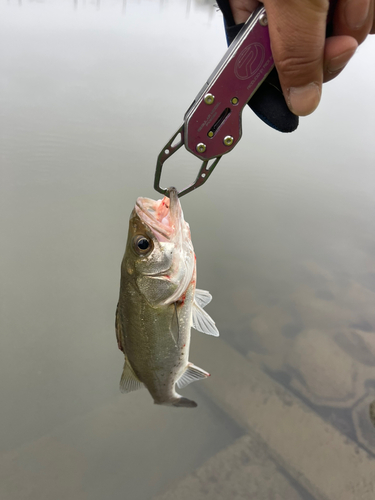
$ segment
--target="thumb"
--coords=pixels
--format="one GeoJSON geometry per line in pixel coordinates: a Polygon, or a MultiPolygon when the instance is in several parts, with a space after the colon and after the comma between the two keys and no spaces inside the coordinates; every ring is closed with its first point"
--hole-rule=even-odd
{"type": "Polygon", "coordinates": [[[329,4],[328,0],[264,0],[267,13],[272,50],[273,56],[286,102],[293,113],[300,116],[308,115],[314,111],[320,102],[324,68],[324,55],[326,24],[327,15],[329,4]]]}

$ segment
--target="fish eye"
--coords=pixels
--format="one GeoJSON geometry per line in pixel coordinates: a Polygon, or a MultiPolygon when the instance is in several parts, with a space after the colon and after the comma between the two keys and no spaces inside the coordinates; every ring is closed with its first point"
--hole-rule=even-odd
{"type": "Polygon", "coordinates": [[[152,249],[153,245],[151,240],[148,238],[142,235],[136,235],[133,241],[133,246],[136,252],[137,253],[141,255],[145,255],[149,253],[152,249]]]}

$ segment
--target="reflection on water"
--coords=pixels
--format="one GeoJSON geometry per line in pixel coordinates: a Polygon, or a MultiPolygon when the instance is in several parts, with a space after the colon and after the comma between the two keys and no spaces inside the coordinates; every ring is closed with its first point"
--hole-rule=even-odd
{"type": "MultiPolygon", "coordinates": [[[[130,0],[114,0],[110,2],[101,0],[72,0],[73,9],[90,10],[90,9],[99,10],[102,8],[113,11],[121,12],[125,14],[127,4],[130,0]]],[[[180,0],[178,7],[182,13],[182,7],[185,3],[185,12],[188,18],[192,8],[192,2],[196,11],[205,11],[208,15],[210,19],[217,10],[218,12],[218,7],[209,0],[180,0]]],[[[29,6],[33,4],[43,4],[48,7],[61,6],[61,0],[8,0],[6,4],[12,5],[17,2],[19,6],[29,6]]],[[[143,3],[150,4],[159,4],[160,11],[170,8],[168,0],[147,0],[143,3]]],[[[131,7],[136,3],[141,10],[141,0],[133,1],[130,2],[131,7]]],[[[66,6],[69,6],[68,2],[66,2],[66,6]]]]}
{"type": "MultiPolygon", "coordinates": [[[[188,386],[184,393],[200,404],[194,412],[153,406],[145,390],[124,396],[117,391],[123,362],[114,335],[114,311],[118,295],[119,269],[126,238],[128,218],[136,196],[156,196],[152,188],[156,155],[181,123],[183,114],[226,49],[221,17],[210,1],[89,0],[38,2],[1,1],[0,12],[1,288],[0,394],[2,405],[0,435],[0,497],[10,499],[110,499],[186,498],[235,498],[250,490],[255,498],[346,499],[374,497],[373,460],[375,453],[374,430],[369,418],[369,405],[375,398],[375,238],[373,228],[375,212],[375,177],[373,160],[374,110],[374,40],[367,40],[338,81],[326,85],[320,110],[302,121],[297,132],[286,136],[269,129],[246,109],[244,113],[244,138],[229,157],[224,157],[207,184],[182,200],[185,214],[190,224],[198,262],[198,287],[210,290],[214,298],[209,309],[221,332],[221,339],[210,343],[198,332],[193,332],[191,361],[213,373],[211,379],[188,386]]],[[[186,152],[166,173],[174,184],[193,180],[199,166],[186,152]]]]}

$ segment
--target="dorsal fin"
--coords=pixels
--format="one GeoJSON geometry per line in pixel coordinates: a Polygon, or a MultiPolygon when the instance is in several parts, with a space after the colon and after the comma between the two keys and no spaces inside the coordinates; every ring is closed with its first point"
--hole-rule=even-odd
{"type": "Polygon", "coordinates": [[[125,357],[125,362],[120,382],[120,390],[122,393],[126,393],[133,392],[145,386],[136,376],[132,369],[130,364],[125,357]]]}
{"type": "Polygon", "coordinates": [[[212,318],[194,301],[192,309],[192,327],[201,332],[214,336],[219,336],[219,332],[212,318]]]}
{"type": "Polygon", "coordinates": [[[211,302],[212,298],[212,296],[208,291],[199,289],[195,289],[195,302],[202,308],[204,308],[207,304],[211,302]]]}
{"type": "Polygon", "coordinates": [[[180,389],[197,380],[203,379],[209,377],[210,375],[209,373],[202,369],[196,366],[192,363],[188,363],[188,365],[185,371],[178,380],[177,383],[177,387],[180,389]]]}

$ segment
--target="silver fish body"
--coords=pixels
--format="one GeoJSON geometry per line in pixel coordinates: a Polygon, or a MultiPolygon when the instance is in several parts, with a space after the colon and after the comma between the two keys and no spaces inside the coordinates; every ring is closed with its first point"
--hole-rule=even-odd
{"type": "Polygon", "coordinates": [[[185,222],[176,189],[170,188],[170,197],[157,201],[139,197],[130,218],[127,244],[121,268],[120,295],[116,313],[116,332],[118,345],[125,355],[125,362],[120,384],[121,392],[130,392],[144,386],[148,389],[156,404],[190,407],[195,407],[197,403],[179,395],[174,386],[182,387],[195,380],[210,376],[207,372],[188,362],[191,325],[206,333],[217,336],[218,332],[212,319],[202,309],[211,299],[210,293],[196,290],[196,269],[194,249],[191,240],[189,225],[185,222]]]}

